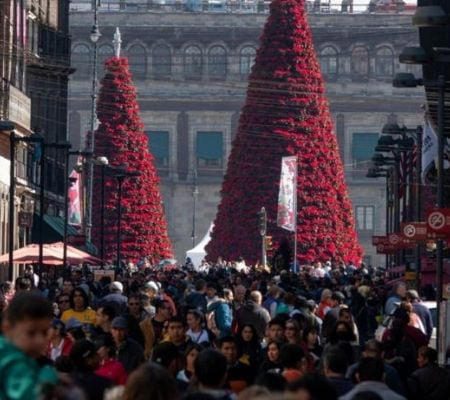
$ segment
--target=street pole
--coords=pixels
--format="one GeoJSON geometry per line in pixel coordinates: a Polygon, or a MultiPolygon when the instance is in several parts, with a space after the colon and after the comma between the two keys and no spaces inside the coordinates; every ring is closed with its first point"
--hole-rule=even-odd
{"type": "Polygon", "coordinates": [[[267,230],[267,214],[265,208],[266,207],[262,207],[259,213],[260,221],[260,233],[262,241],[262,246],[261,251],[262,249],[261,261],[263,266],[266,267],[267,265],[267,257],[266,248],[265,237],[267,230]]]}
{"type": "MultiPolygon", "coordinates": [[[[416,131],[416,178],[415,203],[415,218],[417,222],[421,221],[421,200],[422,192],[421,188],[422,170],[422,145],[423,131],[422,126],[418,125],[416,131]]],[[[421,281],[421,246],[420,242],[416,244],[415,253],[416,275],[416,287],[418,292],[420,293],[421,281]]]]}
{"type": "Polygon", "coordinates": [[[68,236],[68,204],[69,170],[69,164],[70,150],[70,146],[67,145],[65,155],[65,162],[64,193],[64,225],[63,258],[63,267],[66,268],[67,266],[67,248],[68,242],[67,244],[68,236]]]}
{"type": "Polygon", "coordinates": [[[117,231],[116,243],[117,249],[117,258],[116,256],[117,262],[116,260],[117,266],[117,270],[120,270],[121,247],[121,227],[122,209],[121,205],[122,193],[122,186],[125,175],[117,175],[116,177],[118,181],[118,201],[117,206],[118,210],[117,231]]]}
{"type": "Polygon", "coordinates": [[[43,240],[44,240],[43,236],[44,214],[45,189],[45,152],[46,146],[43,142],[42,147],[41,160],[40,183],[40,188],[39,203],[40,207],[39,220],[38,236],[39,252],[39,267],[42,272],[43,264],[43,240]]]}
{"type": "MultiPolygon", "coordinates": [[[[391,198],[390,189],[390,179],[391,175],[389,171],[388,170],[386,177],[386,235],[387,237],[390,232],[390,225],[391,211],[391,207],[390,196],[391,198]]],[[[386,267],[386,271],[388,270],[389,266],[389,254],[386,254],[385,259],[386,267]]]]}
{"type": "Polygon", "coordinates": [[[101,236],[101,247],[100,251],[101,261],[101,265],[103,268],[104,264],[104,249],[105,245],[104,228],[105,221],[104,220],[105,197],[105,173],[106,165],[102,163],[101,168],[101,213],[100,217],[101,221],[100,220],[101,228],[100,232],[101,236]]]}
{"type": "MultiPolygon", "coordinates": [[[[444,124],[445,102],[445,78],[443,75],[439,75],[438,80],[438,111],[437,115],[438,121],[438,149],[437,172],[437,208],[443,208],[443,184],[444,162],[443,158],[444,152],[444,124]]],[[[443,292],[443,239],[437,239],[436,262],[437,306],[436,347],[440,359],[439,362],[441,365],[443,360],[441,356],[445,355],[445,351],[442,347],[446,343],[441,343],[440,336],[441,320],[440,322],[442,308],[443,292]]]]}
{"type": "Polygon", "coordinates": [[[85,226],[86,240],[86,244],[89,245],[91,241],[92,229],[92,207],[93,185],[93,178],[94,170],[93,159],[95,144],[95,132],[96,110],[97,88],[97,69],[98,47],[97,42],[100,36],[98,29],[98,0],[94,0],[94,22],[93,31],[91,35],[91,39],[93,42],[93,65],[92,74],[91,97],[91,108],[90,131],[90,137],[88,143],[88,151],[92,154],[89,160],[87,179],[87,202],[85,226]]]}
{"type": "MultiPolygon", "coordinates": [[[[396,160],[394,168],[394,180],[393,184],[394,190],[393,209],[394,207],[393,214],[393,223],[391,227],[393,232],[399,232],[400,228],[400,203],[399,192],[400,180],[399,182],[400,177],[400,173],[399,169],[400,169],[398,157],[399,156],[395,155],[396,160]]],[[[395,254],[395,261],[397,267],[400,259],[398,250],[395,254]]]]}
{"type": "Polygon", "coordinates": [[[197,171],[198,170],[194,169],[193,178],[193,190],[192,194],[193,198],[193,204],[192,225],[192,245],[193,249],[195,247],[196,231],[196,198],[198,194],[197,177],[197,171]]]}
{"type": "Polygon", "coordinates": [[[9,220],[8,224],[9,246],[9,260],[8,279],[13,282],[14,274],[14,264],[13,260],[14,244],[14,228],[15,194],[15,144],[16,142],[15,137],[15,133],[13,130],[10,134],[10,176],[9,199],[9,220]]]}

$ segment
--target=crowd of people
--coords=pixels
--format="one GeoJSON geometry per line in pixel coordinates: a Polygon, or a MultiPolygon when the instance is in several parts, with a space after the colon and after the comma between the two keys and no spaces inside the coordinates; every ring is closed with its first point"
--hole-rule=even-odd
{"type": "Polygon", "coordinates": [[[360,400],[450,400],[450,372],[437,364],[437,351],[432,347],[434,323],[429,309],[422,304],[420,295],[400,281],[390,286],[386,284],[382,273],[370,267],[318,262],[300,268],[299,272],[249,268],[241,260],[234,264],[219,262],[213,266],[206,263],[196,270],[190,263],[172,268],[154,268],[147,263],[117,271],[113,281],[108,275],[97,280],[89,269],[69,271],[52,280],[45,272],[35,273],[30,267],[14,283],[6,281],[2,286],[1,304],[2,332],[0,339],[0,399],[141,400],[229,400],[233,399],[360,400]]]}

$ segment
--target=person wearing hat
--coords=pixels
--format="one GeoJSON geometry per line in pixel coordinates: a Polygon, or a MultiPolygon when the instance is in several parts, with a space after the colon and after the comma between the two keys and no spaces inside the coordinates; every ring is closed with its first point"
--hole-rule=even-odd
{"type": "Polygon", "coordinates": [[[128,374],[129,374],[139,366],[144,360],[144,350],[141,345],[129,337],[128,332],[128,323],[125,317],[120,316],[113,319],[111,326],[112,330],[111,331],[116,348],[116,354],[118,361],[120,361],[128,374]]]}
{"type": "Polygon", "coordinates": [[[102,298],[99,304],[102,307],[107,305],[113,307],[117,315],[124,314],[127,310],[128,301],[127,297],[123,295],[123,283],[116,281],[111,283],[109,288],[110,292],[109,294],[102,298]]]}
{"type": "Polygon", "coordinates": [[[74,367],[74,371],[71,373],[75,384],[83,390],[87,400],[103,400],[103,397],[106,390],[112,386],[112,382],[109,380],[94,373],[94,371],[99,367],[99,358],[95,344],[85,338],[75,343],[70,353],[70,358],[74,367]]]}

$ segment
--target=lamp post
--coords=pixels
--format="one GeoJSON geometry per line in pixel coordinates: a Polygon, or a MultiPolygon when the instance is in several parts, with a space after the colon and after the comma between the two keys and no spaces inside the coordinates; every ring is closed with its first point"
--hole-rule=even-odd
{"type": "Polygon", "coordinates": [[[192,235],[191,233],[192,241],[192,245],[193,249],[195,247],[196,231],[196,202],[199,191],[198,192],[197,179],[197,171],[198,170],[194,169],[193,176],[193,180],[192,195],[193,199],[192,222],[192,235]]]}
{"type": "MultiPolygon", "coordinates": [[[[262,207],[260,211],[258,212],[259,222],[259,231],[262,241],[262,249],[261,247],[262,253],[261,260],[264,267],[267,265],[267,260],[266,243],[265,238],[267,230],[267,214],[265,208],[266,207],[262,207]]],[[[294,260],[294,264],[295,262],[297,260],[294,260]]]]}
{"type": "MultiPolygon", "coordinates": [[[[98,25],[98,0],[94,0],[94,24],[91,30],[90,37],[91,41],[93,44],[93,57],[92,76],[91,99],[90,137],[88,143],[88,147],[87,151],[94,155],[95,137],[95,133],[97,86],[97,70],[98,48],[98,41],[101,36],[98,25]]],[[[92,206],[93,184],[93,170],[94,166],[91,158],[88,166],[88,170],[86,186],[87,194],[86,218],[85,223],[86,242],[87,246],[91,242],[92,226],[92,206]]]]}
{"type": "Polygon", "coordinates": [[[104,258],[105,236],[105,231],[104,233],[105,225],[104,217],[105,201],[105,175],[106,169],[109,165],[109,161],[107,157],[102,156],[96,158],[94,162],[97,165],[101,167],[101,205],[100,214],[101,212],[100,219],[100,250],[101,266],[105,265],[104,264],[104,258]]]}

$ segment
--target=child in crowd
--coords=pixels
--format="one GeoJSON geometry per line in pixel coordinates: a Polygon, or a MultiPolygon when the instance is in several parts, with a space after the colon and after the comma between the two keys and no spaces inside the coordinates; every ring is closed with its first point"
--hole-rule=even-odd
{"type": "Polygon", "coordinates": [[[57,383],[57,375],[52,367],[39,365],[38,361],[46,352],[48,341],[48,336],[53,316],[53,311],[51,303],[39,294],[32,292],[21,292],[12,299],[7,309],[3,321],[3,334],[0,338],[0,399],[5,400],[34,400],[40,397],[46,387],[57,383]]]}

